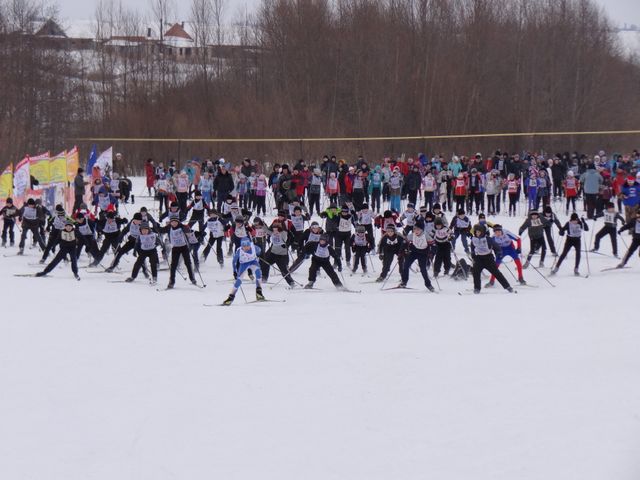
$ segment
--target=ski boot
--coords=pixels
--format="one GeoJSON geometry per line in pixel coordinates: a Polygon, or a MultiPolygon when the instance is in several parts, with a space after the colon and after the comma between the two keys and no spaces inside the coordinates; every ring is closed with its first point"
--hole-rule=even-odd
{"type": "Polygon", "coordinates": [[[407,286],[408,285],[404,282],[400,282],[397,287],[398,288],[406,288],[407,286]]]}
{"type": "Polygon", "coordinates": [[[125,279],[125,282],[130,283],[134,281],[134,278],[133,277],[129,277],[125,279]]]}
{"type": "Polygon", "coordinates": [[[104,270],[106,271],[104,272],[108,273],[112,273],[114,271],[114,267],[112,266],[110,266],[104,270]]]}
{"type": "Polygon", "coordinates": [[[550,275],[556,275],[558,271],[558,267],[555,267],[551,270],[550,275]]]}
{"type": "Polygon", "coordinates": [[[432,293],[435,292],[435,288],[430,284],[425,287],[429,290],[428,291],[432,293]]]}
{"type": "Polygon", "coordinates": [[[313,289],[314,284],[315,283],[310,281],[310,282],[307,283],[304,287],[304,289],[313,289]]]}
{"type": "Polygon", "coordinates": [[[79,275],[78,274],[74,274],[75,279],[78,281],[82,280],[81,279],[79,275]]]}
{"type": "Polygon", "coordinates": [[[544,268],[544,262],[541,260],[539,263],[538,268],[544,268]]]}
{"type": "Polygon", "coordinates": [[[46,272],[42,271],[40,272],[38,272],[34,275],[37,277],[42,277],[46,276],[46,272]]]}
{"type": "Polygon", "coordinates": [[[384,282],[385,278],[383,276],[379,276],[375,281],[376,283],[380,283],[384,282]]]}
{"type": "Polygon", "coordinates": [[[527,259],[524,264],[522,266],[523,269],[527,269],[529,267],[530,263],[529,259],[528,261],[527,259]]]}
{"type": "Polygon", "coordinates": [[[506,292],[513,293],[514,293],[514,289],[512,287],[508,287],[506,290],[508,291],[506,292]]]}
{"type": "Polygon", "coordinates": [[[175,288],[174,287],[174,282],[170,282],[167,286],[166,288],[167,290],[175,288]]]}
{"type": "Polygon", "coordinates": [[[233,302],[235,298],[235,294],[231,293],[227,298],[222,304],[222,305],[226,306],[230,306],[233,302]]]}
{"type": "Polygon", "coordinates": [[[44,258],[41,258],[38,263],[41,264],[45,264],[45,260],[46,261],[44,258]]]}
{"type": "Polygon", "coordinates": [[[6,242],[4,239],[2,242],[2,245],[0,245],[4,248],[6,248],[6,242]]]}
{"type": "Polygon", "coordinates": [[[475,294],[480,294],[480,289],[474,289],[473,292],[475,294]]]}
{"type": "Polygon", "coordinates": [[[492,281],[487,282],[484,286],[486,288],[490,288],[494,287],[494,282],[492,281]]]}
{"type": "Polygon", "coordinates": [[[157,283],[157,279],[158,278],[154,277],[150,280],[150,285],[156,285],[157,283]]]}
{"type": "Polygon", "coordinates": [[[574,271],[574,276],[580,276],[580,274],[579,269],[575,268],[574,271]]]}
{"type": "Polygon", "coordinates": [[[526,285],[528,283],[524,280],[525,279],[521,277],[518,279],[518,283],[522,285],[526,285]]]}
{"type": "Polygon", "coordinates": [[[197,286],[198,284],[195,278],[191,278],[190,281],[193,285],[197,286]]]}
{"type": "Polygon", "coordinates": [[[20,256],[24,255],[24,249],[22,248],[21,247],[17,253],[18,256],[20,256]]]}
{"type": "Polygon", "coordinates": [[[262,292],[262,288],[261,287],[257,287],[256,290],[256,300],[259,301],[264,301],[265,299],[265,298],[262,292]]]}

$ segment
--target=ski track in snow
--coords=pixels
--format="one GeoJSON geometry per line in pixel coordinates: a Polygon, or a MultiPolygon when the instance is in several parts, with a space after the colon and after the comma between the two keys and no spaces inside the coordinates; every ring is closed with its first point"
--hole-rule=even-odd
{"type": "MultiPolygon", "coordinates": [[[[0,285],[5,307],[0,318],[0,471],[6,479],[248,479],[463,479],[520,480],[533,479],[630,480],[640,476],[640,325],[632,301],[640,270],[636,255],[624,271],[600,272],[618,260],[590,254],[591,277],[573,278],[573,252],[549,285],[530,267],[524,277],[538,289],[519,288],[501,267],[519,295],[503,294],[498,284],[490,295],[456,295],[472,284],[440,277],[441,294],[380,292],[381,284],[359,284],[369,280],[343,272],[348,287],[363,291],[360,295],[337,294],[326,277],[318,279],[319,292],[289,292],[285,283],[264,286],[265,297],[287,301],[245,306],[240,292],[231,308],[204,308],[225,299],[231,284],[216,282],[230,278],[229,257],[222,271],[211,256],[201,271],[208,288],[197,289],[177,276],[175,291],[156,292],[141,275],[134,284],[107,282],[124,278],[134,262],[119,264],[124,275],[85,274],[78,283],[64,263],[52,272],[50,279],[18,278],[13,274],[38,272],[39,250],[25,250],[26,257],[0,257],[0,285]]],[[[506,228],[516,232],[522,218],[497,217],[506,228]]],[[[423,291],[422,279],[412,272],[408,286],[423,291]]],[[[293,276],[306,282],[309,260],[293,276]]],[[[249,301],[255,299],[253,285],[243,284],[249,301]]],[[[167,285],[167,271],[159,273],[159,289],[167,285]]],[[[137,197],[135,208],[151,204],[150,199],[137,197]]],[[[605,236],[600,252],[610,254],[610,243],[605,236]]],[[[141,192],[144,179],[135,179],[134,194],[141,192]]],[[[543,273],[548,274],[553,258],[548,255],[543,273]]],[[[386,287],[398,284],[397,270],[386,287]]],[[[523,251],[528,253],[529,239],[523,237],[523,251]]],[[[580,273],[587,273],[584,253],[580,273]]],[[[272,283],[282,278],[272,270],[272,283]]]]}

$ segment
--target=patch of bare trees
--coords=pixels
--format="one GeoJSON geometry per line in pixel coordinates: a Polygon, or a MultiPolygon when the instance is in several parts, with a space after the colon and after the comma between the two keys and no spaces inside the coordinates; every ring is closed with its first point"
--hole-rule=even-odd
{"type": "MultiPolygon", "coordinates": [[[[97,46],[97,71],[78,75],[73,89],[54,79],[66,77],[61,68],[73,69],[75,65],[48,65],[40,52],[31,49],[25,58],[34,65],[47,66],[49,82],[33,84],[28,73],[2,81],[23,90],[64,92],[70,104],[87,112],[60,123],[51,136],[104,136],[206,138],[412,136],[469,133],[602,130],[635,129],[640,123],[640,72],[638,66],[625,58],[606,17],[591,0],[264,0],[255,14],[237,19],[233,49],[225,39],[231,1],[218,0],[191,0],[188,18],[196,48],[187,65],[154,48],[127,49],[125,53],[97,46]]],[[[131,159],[153,156],[160,160],[221,155],[291,160],[301,156],[314,159],[328,152],[346,156],[362,153],[370,157],[420,152],[467,153],[471,150],[520,149],[568,150],[629,149],[637,146],[637,137],[566,137],[544,138],[525,137],[442,141],[261,144],[157,144],[146,143],[115,145],[131,159]]],[[[165,31],[172,4],[167,0],[152,0],[148,18],[108,0],[102,0],[96,12],[96,33],[101,41],[113,36],[145,36],[148,24],[165,31]]],[[[11,110],[0,98],[0,135],[18,135],[21,149],[42,144],[41,108],[29,107],[29,96],[0,94],[28,105],[18,122],[6,121],[11,110]]],[[[0,76],[14,76],[23,70],[4,67],[6,61],[24,62],[4,44],[0,48],[0,76]]],[[[2,24],[9,17],[5,6],[0,17],[2,24]]],[[[14,13],[16,26],[21,15],[14,13]]]]}

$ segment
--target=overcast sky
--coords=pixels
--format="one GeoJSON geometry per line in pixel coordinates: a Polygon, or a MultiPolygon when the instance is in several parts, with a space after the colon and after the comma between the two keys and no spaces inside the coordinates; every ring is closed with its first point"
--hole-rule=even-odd
{"type": "MultiPolygon", "coordinates": [[[[624,23],[640,25],[640,0],[595,0],[603,5],[611,18],[617,23],[621,25],[624,23]]],[[[91,19],[93,15],[94,10],[97,0],[58,0],[61,10],[61,16],[65,19],[91,19]]],[[[250,10],[259,4],[260,0],[226,0],[227,11],[231,18],[237,17],[237,12],[244,10],[245,7],[250,10]]],[[[142,10],[148,10],[149,0],[123,0],[123,4],[142,10]]],[[[186,20],[188,15],[189,5],[189,0],[177,0],[176,3],[181,5],[179,14],[181,18],[175,20],[186,20]]]]}

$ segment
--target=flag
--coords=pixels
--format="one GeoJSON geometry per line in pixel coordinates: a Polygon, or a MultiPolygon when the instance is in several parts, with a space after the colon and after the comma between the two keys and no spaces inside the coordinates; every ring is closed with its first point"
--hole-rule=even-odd
{"type": "Polygon", "coordinates": [[[44,153],[35,157],[29,157],[30,169],[30,175],[37,179],[41,187],[43,187],[50,182],[50,156],[49,152],[44,153]]]}
{"type": "Polygon", "coordinates": [[[103,174],[110,172],[113,168],[112,147],[110,147],[99,155],[95,163],[101,170],[103,174]]]}
{"type": "Polygon", "coordinates": [[[7,197],[13,197],[13,165],[11,162],[6,168],[0,175],[0,201],[4,201],[7,197]]]}
{"type": "MultiPolygon", "coordinates": [[[[72,183],[74,179],[79,167],[79,152],[77,146],[74,146],[74,148],[68,152],[67,151],[66,161],[67,181],[72,183]]],[[[91,171],[85,172],[90,175],[91,171]]]]}
{"type": "Polygon", "coordinates": [[[50,183],[57,183],[55,184],[65,183],[67,180],[67,155],[66,151],[64,151],[50,159],[49,165],[50,171],[50,177],[49,179],[50,183]]]}
{"type": "Polygon", "coordinates": [[[97,154],[97,146],[94,144],[92,147],[87,163],[86,170],[87,175],[91,175],[91,174],[93,167],[96,163],[98,157],[97,154]]]}
{"type": "Polygon", "coordinates": [[[17,164],[14,172],[15,194],[16,197],[23,198],[26,192],[30,187],[30,160],[28,156],[27,156],[17,164]]]}

